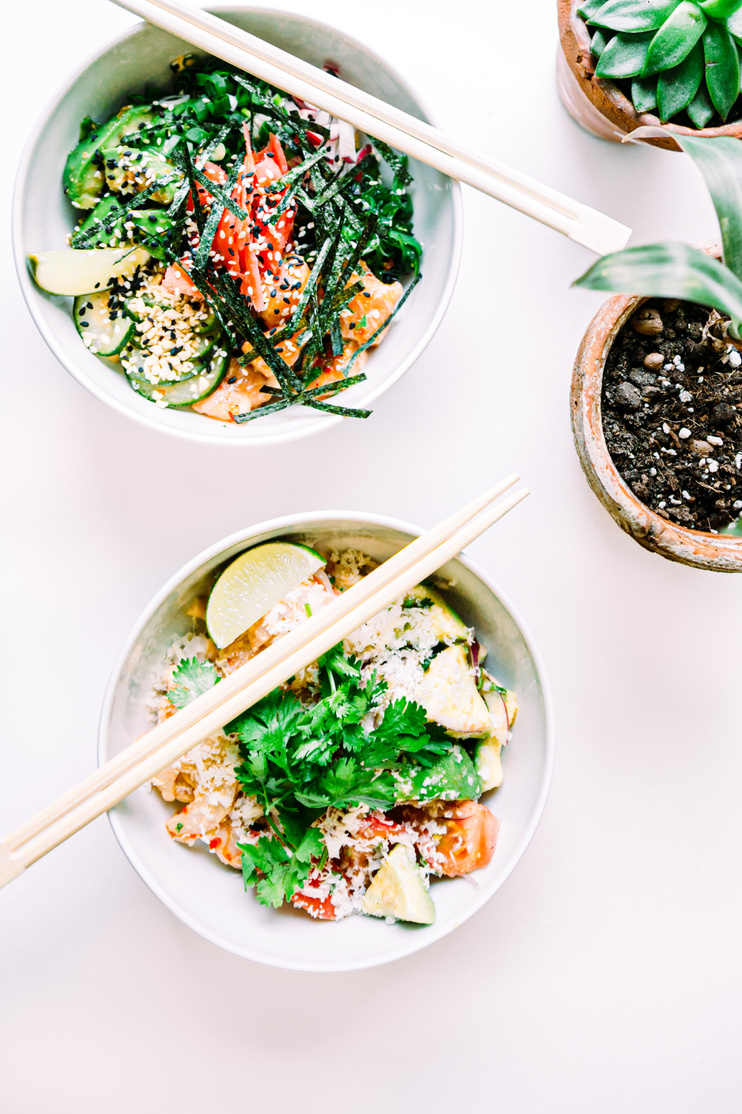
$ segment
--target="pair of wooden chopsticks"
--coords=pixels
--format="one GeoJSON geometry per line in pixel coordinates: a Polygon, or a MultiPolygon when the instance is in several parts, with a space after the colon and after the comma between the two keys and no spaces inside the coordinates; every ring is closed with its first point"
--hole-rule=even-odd
{"type": "Polygon", "coordinates": [[[293,95],[353,124],[358,129],[528,215],[601,255],[624,247],[632,230],[611,218],[453,140],[435,128],[207,12],[178,0],[114,0],[118,5],[211,54],[293,95]]]}
{"type": "Polygon", "coordinates": [[[0,887],[4,886],[49,851],[146,782],[329,649],[386,606],[432,574],[509,511],[529,493],[525,487],[494,507],[490,505],[519,479],[514,474],[411,543],[291,633],[277,641],[208,691],[146,734],[65,795],[0,841],[0,887]]]}

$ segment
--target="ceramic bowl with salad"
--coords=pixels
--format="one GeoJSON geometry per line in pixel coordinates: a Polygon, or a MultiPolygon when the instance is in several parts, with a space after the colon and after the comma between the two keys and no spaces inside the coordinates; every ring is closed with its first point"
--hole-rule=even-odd
{"type": "MultiPolygon", "coordinates": [[[[368,418],[371,402],[411,365],[435,331],[452,291],[459,256],[460,206],[458,187],[428,167],[415,163],[318,109],[207,56],[151,25],[130,31],[73,79],[33,135],[20,170],[14,217],[16,261],[30,310],[54,353],[79,381],[116,408],[150,425],[200,441],[261,444],[304,436],[346,417],[368,418]]],[[[310,19],[273,12],[230,10],[218,14],[422,118],[426,115],[403,81],[365,47],[310,19]]]]}
{"type": "MultiPolygon", "coordinates": [[[[109,814],[117,839],[141,877],[174,913],[206,938],[241,956],[287,968],[324,971],[352,969],[388,962],[438,939],[475,912],[499,888],[525,850],[543,810],[551,775],[553,742],[550,698],[542,667],[520,620],[483,573],[460,557],[384,610],[330,652],[172,765],[109,814]]],[[[101,763],[326,605],[414,536],[414,528],[376,516],[318,514],[274,520],[227,539],[194,559],[165,586],[142,615],[113,673],[101,718],[99,756],[101,763]]]]}

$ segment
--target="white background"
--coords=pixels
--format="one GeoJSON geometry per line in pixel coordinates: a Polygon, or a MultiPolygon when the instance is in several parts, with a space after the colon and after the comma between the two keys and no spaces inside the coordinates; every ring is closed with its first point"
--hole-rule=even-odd
{"type": "MultiPolygon", "coordinates": [[[[3,722],[0,827],[11,828],[93,769],[99,704],[116,655],[143,605],[183,561],[222,536],[272,515],[338,507],[385,513],[428,526],[511,468],[518,468],[534,494],[471,550],[521,609],[545,658],[555,696],[559,746],[552,794],[536,838],[512,877],[480,914],[444,940],[401,963],[355,974],[315,977],[265,968],[221,952],[185,928],[144,887],[123,857],[103,817],[0,893],[0,1114],[238,1110],[497,1110],[513,1114],[740,1110],[742,775],[739,666],[742,579],[688,569],[648,554],[619,530],[588,489],[572,446],[567,395],[574,352],[600,297],[569,289],[591,254],[491,200],[465,190],[465,252],[457,291],[439,334],[412,371],[378,403],[367,424],[349,422],[318,438],[260,451],[194,446],[139,427],[88,395],[58,365],[35,330],[17,288],[4,221],[2,251],[3,722]]],[[[360,38],[401,70],[450,132],[634,227],[634,244],[661,238],[706,239],[717,232],[698,173],[684,156],[606,144],[581,132],[564,113],[555,95],[556,17],[554,1],[460,0],[439,10],[424,0],[315,0],[274,5],[304,11],[360,38]]],[[[134,19],[101,0],[18,0],[3,11],[3,195],[8,213],[14,168],[32,122],[70,70],[134,19]]]]}

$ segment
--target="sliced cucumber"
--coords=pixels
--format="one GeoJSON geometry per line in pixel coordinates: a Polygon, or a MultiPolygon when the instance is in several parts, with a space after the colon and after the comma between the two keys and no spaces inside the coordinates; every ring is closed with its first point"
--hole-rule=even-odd
{"type": "MultiPolygon", "coordinates": [[[[172,385],[190,380],[199,375],[203,375],[207,369],[207,365],[201,361],[188,361],[186,368],[178,371],[172,370],[162,377],[155,383],[145,374],[143,361],[151,355],[150,350],[137,343],[133,338],[120,352],[120,361],[129,381],[148,385],[157,391],[163,385],[172,385]]],[[[140,393],[146,393],[143,389],[140,393]]]]}
{"type": "Polygon", "coordinates": [[[174,408],[187,407],[211,394],[223,377],[229,362],[228,354],[219,351],[202,373],[177,382],[165,383],[154,385],[136,371],[127,370],[127,377],[131,386],[141,395],[163,407],[174,408]]]}
{"type": "Polygon", "coordinates": [[[108,290],[80,296],[75,300],[73,315],[75,324],[86,347],[95,354],[105,357],[115,356],[124,348],[136,327],[134,321],[117,310],[115,318],[111,319],[108,290]]]}
{"type": "Polygon", "coordinates": [[[52,251],[28,256],[29,265],[34,279],[39,287],[53,294],[72,296],[86,294],[106,288],[117,278],[131,275],[140,266],[147,262],[151,256],[144,248],[126,246],[122,248],[69,249],[58,251],[52,251]]]}

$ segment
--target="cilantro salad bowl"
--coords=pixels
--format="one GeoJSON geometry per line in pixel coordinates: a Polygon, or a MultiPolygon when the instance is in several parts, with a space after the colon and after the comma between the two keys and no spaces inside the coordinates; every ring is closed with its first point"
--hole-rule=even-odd
{"type": "MultiPolygon", "coordinates": [[[[344,419],[336,414],[298,405],[239,424],[204,416],[189,409],[162,408],[133,390],[117,361],[99,358],[84,346],[73,319],[71,299],[40,290],[29,273],[28,256],[64,250],[81,211],[73,208],[62,190],[62,174],[68,153],[78,144],[81,121],[90,117],[99,124],[125,105],[129,94],[149,88],[166,93],[172,82],[171,61],[185,54],[199,54],[191,45],[150,25],[138,25],[115,40],[73,75],[36,125],[22,160],[16,184],[13,215],[14,252],[21,287],[34,321],[55,356],[79,383],[118,412],[156,429],[194,441],[216,444],[274,444],[320,432],[344,419]]],[[[365,369],[366,380],[336,395],[331,402],[365,410],[414,363],[434,335],[453,292],[461,249],[461,202],[459,185],[431,168],[412,161],[413,231],[423,248],[422,277],[378,346],[371,349],[365,369]]],[[[363,45],[336,30],[301,15],[237,6],[215,9],[215,14],[318,66],[331,65],[345,79],[421,119],[431,118],[401,77],[363,45]]]]}
{"type": "MultiPolygon", "coordinates": [[[[313,920],[289,904],[275,909],[259,903],[253,890],[245,890],[240,872],[222,864],[203,842],[187,847],[173,840],[166,827],[173,808],[148,786],[139,789],[108,814],[112,828],[127,858],[149,888],[177,917],[203,937],[238,956],[286,969],[323,972],[363,969],[403,957],[443,937],[475,913],[498,890],[524,853],[543,812],[551,779],[553,760],[553,717],[548,684],[539,656],[516,612],[482,570],[462,556],[448,563],[439,573],[446,600],[488,651],[487,663],[506,688],[516,690],[520,708],[510,744],[503,752],[504,779],[500,787],[482,797],[501,823],[492,861],[469,877],[444,878],[434,883],[435,922],[422,926],[358,915],[335,921],[313,920]]],[[[246,549],[279,539],[324,551],[357,549],[377,561],[385,560],[420,532],[413,526],[385,517],[348,512],[315,512],[302,517],[288,516],[250,527],[215,544],[188,563],[158,593],[140,617],[115,666],[103,704],[99,735],[99,763],[107,762],[152,725],[152,696],[172,644],[193,630],[193,615],[218,574],[246,549]]]]}

